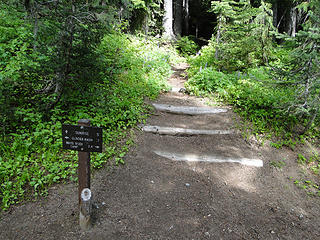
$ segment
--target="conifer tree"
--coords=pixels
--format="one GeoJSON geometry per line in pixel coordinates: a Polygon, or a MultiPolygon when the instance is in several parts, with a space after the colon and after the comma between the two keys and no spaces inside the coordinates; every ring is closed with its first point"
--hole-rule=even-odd
{"type": "Polygon", "coordinates": [[[263,1],[260,7],[256,8],[251,5],[250,1],[246,0],[242,0],[238,2],[230,0],[223,0],[221,1],[212,1],[211,11],[217,14],[218,22],[217,20],[216,34],[214,38],[215,46],[215,57],[221,69],[228,71],[239,70],[254,66],[267,64],[268,60],[268,55],[272,46],[271,47],[272,38],[271,33],[274,29],[273,24],[272,11],[270,10],[271,6],[263,1]]]}
{"type": "Polygon", "coordinates": [[[273,68],[277,71],[278,76],[281,80],[280,83],[295,87],[296,98],[293,101],[287,104],[287,110],[289,114],[293,114],[302,119],[308,119],[304,126],[303,133],[309,130],[312,126],[315,120],[319,117],[320,99],[320,20],[320,2],[317,0],[311,0],[302,3],[297,7],[307,13],[308,18],[301,31],[297,32],[296,37],[287,38],[287,40],[292,42],[295,48],[292,53],[290,60],[286,63],[284,68],[273,68]]]}

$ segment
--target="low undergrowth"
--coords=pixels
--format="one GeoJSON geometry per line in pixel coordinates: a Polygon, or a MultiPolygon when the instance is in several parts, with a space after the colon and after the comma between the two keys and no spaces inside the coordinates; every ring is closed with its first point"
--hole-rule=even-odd
{"type": "Polygon", "coordinates": [[[104,149],[102,153],[91,153],[91,164],[94,169],[100,168],[110,159],[114,159],[116,164],[124,163],[123,157],[132,143],[132,133],[131,128],[144,119],[146,115],[141,113],[149,111],[144,104],[144,98],[155,98],[161,90],[167,89],[166,80],[171,71],[170,64],[174,51],[159,47],[156,40],[146,40],[127,35],[115,34],[108,34],[103,39],[100,45],[96,50],[97,56],[97,67],[100,71],[96,81],[87,88],[80,86],[74,91],[70,88],[70,93],[66,94],[59,104],[50,110],[41,111],[36,107],[26,102],[16,107],[14,111],[16,122],[12,123],[11,130],[0,136],[0,204],[2,209],[8,209],[11,205],[26,199],[33,199],[38,196],[47,194],[48,187],[53,184],[77,179],[76,174],[77,164],[77,152],[62,150],[61,127],[63,123],[76,124],[78,120],[83,118],[90,119],[93,126],[98,126],[103,128],[104,149]]]}
{"type": "Polygon", "coordinates": [[[298,179],[294,179],[294,184],[300,188],[305,190],[309,196],[320,196],[320,157],[319,153],[314,151],[307,156],[300,153],[297,156],[297,161],[299,165],[303,168],[303,176],[298,179]]]}
{"type": "Polygon", "coordinates": [[[263,135],[271,137],[274,133],[276,137],[283,137],[287,139],[293,136],[293,131],[298,121],[295,117],[287,114],[281,107],[285,102],[289,102],[294,96],[294,91],[289,88],[284,89],[272,85],[268,85],[269,77],[267,71],[263,68],[250,69],[245,73],[240,72],[228,73],[224,73],[216,70],[212,67],[205,67],[205,66],[190,78],[186,85],[189,91],[197,95],[208,95],[213,96],[216,100],[226,102],[234,106],[234,110],[244,119],[250,122],[251,133],[255,135],[263,135]]]}

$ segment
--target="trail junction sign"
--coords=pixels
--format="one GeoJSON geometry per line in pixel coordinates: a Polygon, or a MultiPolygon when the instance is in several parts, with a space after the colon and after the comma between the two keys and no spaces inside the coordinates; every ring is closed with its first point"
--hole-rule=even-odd
{"type": "Polygon", "coordinates": [[[102,152],[102,128],[96,127],[87,126],[71,125],[64,124],[62,127],[63,149],[67,149],[79,151],[84,152],[102,152]]]}

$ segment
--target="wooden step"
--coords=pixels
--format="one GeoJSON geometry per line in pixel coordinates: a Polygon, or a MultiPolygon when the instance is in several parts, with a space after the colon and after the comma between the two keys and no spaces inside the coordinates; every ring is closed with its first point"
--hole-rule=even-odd
{"type": "Polygon", "coordinates": [[[219,163],[237,163],[248,166],[257,167],[263,167],[263,161],[259,159],[240,158],[238,157],[227,157],[211,155],[200,155],[188,153],[174,153],[162,151],[154,151],[155,154],[162,157],[176,161],[197,162],[219,163]]]}
{"type": "Polygon", "coordinates": [[[209,130],[191,129],[183,128],[165,127],[148,125],[146,126],[142,126],[141,129],[145,132],[155,133],[158,134],[163,135],[182,136],[202,135],[217,135],[232,134],[236,132],[233,130],[209,130]]]}
{"type": "Polygon", "coordinates": [[[178,114],[191,115],[207,114],[211,114],[224,113],[228,111],[227,109],[223,108],[205,107],[185,106],[175,106],[167,104],[159,104],[153,103],[152,105],[154,106],[156,110],[161,111],[178,114]]]}

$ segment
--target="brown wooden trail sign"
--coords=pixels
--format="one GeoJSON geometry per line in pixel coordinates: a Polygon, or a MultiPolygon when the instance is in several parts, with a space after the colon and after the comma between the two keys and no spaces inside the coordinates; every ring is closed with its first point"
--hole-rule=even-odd
{"type": "Polygon", "coordinates": [[[85,126],[83,125],[69,125],[63,124],[62,127],[63,149],[67,149],[85,152],[102,152],[102,128],[85,126]]]}
{"type": "Polygon", "coordinates": [[[87,210],[92,208],[87,206],[87,205],[92,203],[90,187],[90,176],[91,172],[90,167],[90,152],[102,152],[102,128],[94,127],[90,127],[90,120],[86,119],[82,119],[78,121],[78,125],[62,125],[63,150],[64,149],[74,150],[78,151],[78,159],[79,163],[78,168],[78,197],[80,213],[80,225],[81,229],[86,230],[90,228],[91,216],[91,212],[87,210]],[[82,200],[81,196],[83,190],[90,191],[90,199],[82,200]]]}

